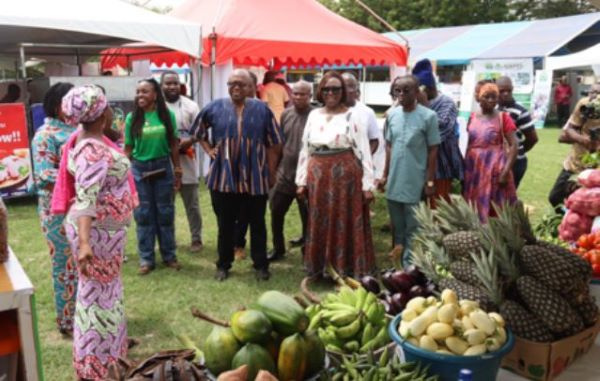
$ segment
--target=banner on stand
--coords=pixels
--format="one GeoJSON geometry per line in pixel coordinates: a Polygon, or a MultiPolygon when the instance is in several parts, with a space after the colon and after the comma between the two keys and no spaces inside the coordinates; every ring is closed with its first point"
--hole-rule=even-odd
{"type": "Polygon", "coordinates": [[[27,195],[32,193],[33,189],[33,174],[31,162],[28,131],[25,107],[23,103],[14,103],[10,104],[0,104],[0,195],[4,198],[27,195]]]}
{"type": "Polygon", "coordinates": [[[535,83],[532,99],[531,114],[536,128],[543,128],[550,106],[550,102],[552,87],[552,71],[542,70],[536,70],[535,83]]]}

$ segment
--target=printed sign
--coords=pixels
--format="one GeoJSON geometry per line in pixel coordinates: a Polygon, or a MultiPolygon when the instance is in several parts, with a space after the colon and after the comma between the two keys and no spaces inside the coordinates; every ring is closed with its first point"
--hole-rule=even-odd
{"type": "Polygon", "coordinates": [[[536,70],[535,83],[534,89],[533,91],[531,113],[536,128],[543,128],[544,126],[545,120],[549,110],[552,87],[552,71],[540,70],[536,70]]]}
{"type": "Polygon", "coordinates": [[[533,59],[495,59],[493,60],[475,60],[471,61],[471,70],[476,71],[476,81],[487,79],[495,80],[502,76],[507,76],[511,78],[514,87],[513,92],[520,94],[532,94],[534,81],[533,74],[533,59]]]}
{"type": "Polygon", "coordinates": [[[27,122],[25,110],[25,106],[21,103],[14,103],[12,104],[0,104],[0,194],[4,198],[26,195],[32,191],[33,187],[33,174],[30,156],[29,140],[27,128],[27,122]]]}

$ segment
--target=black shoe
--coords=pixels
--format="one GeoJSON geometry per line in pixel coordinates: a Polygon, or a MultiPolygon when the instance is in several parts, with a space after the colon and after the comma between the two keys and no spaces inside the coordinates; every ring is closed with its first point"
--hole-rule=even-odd
{"type": "Polygon", "coordinates": [[[223,269],[217,269],[216,273],[215,274],[215,279],[218,281],[223,281],[227,279],[228,277],[228,271],[223,269]]]}
{"type": "Polygon", "coordinates": [[[273,250],[272,250],[268,252],[267,259],[270,262],[272,262],[280,260],[284,258],[285,254],[286,253],[277,253],[273,250]]]}
{"type": "Polygon", "coordinates": [[[292,247],[295,247],[300,246],[304,244],[304,237],[301,236],[290,240],[289,242],[292,247]]]}
{"type": "Polygon", "coordinates": [[[256,270],[256,276],[257,280],[262,281],[267,281],[269,280],[271,275],[269,271],[266,269],[260,269],[256,270]]]}

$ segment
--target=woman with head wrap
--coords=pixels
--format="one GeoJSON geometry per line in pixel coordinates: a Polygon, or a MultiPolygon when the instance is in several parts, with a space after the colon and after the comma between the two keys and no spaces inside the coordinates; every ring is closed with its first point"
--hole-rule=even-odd
{"type": "Polygon", "coordinates": [[[515,187],[511,170],[517,155],[516,126],[508,114],[496,110],[499,93],[498,86],[490,82],[481,86],[477,97],[480,107],[480,111],[472,113],[467,127],[469,139],[465,160],[465,177],[463,193],[465,198],[477,206],[481,222],[487,221],[488,217],[496,214],[492,204],[514,203],[517,199],[515,187]],[[505,144],[509,148],[505,150],[505,144]]]}
{"type": "Polygon", "coordinates": [[[422,92],[425,106],[436,112],[438,120],[438,124],[441,141],[438,151],[436,172],[435,179],[435,196],[431,200],[432,207],[435,207],[435,200],[442,198],[449,200],[449,196],[452,186],[453,179],[463,181],[463,158],[460,152],[458,141],[457,120],[458,110],[453,100],[449,97],[438,92],[433,72],[432,66],[429,60],[425,59],[416,63],[412,73],[418,78],[420,83],[424,89],[422,92]]]}
{"type": "Polygon", "coordinates": [[[76,301],[74,336],[74,366],[79,380],[107,380],[108,368],[117,362],[119,357],[126,357],[127,344],[121,275],[121,269],[127,229],[136,203],[128,179],[131,164],[125,154],[105,144],[103,134],[104,127],[112,121],[112,112],[101,89],[91,85],[72,89],[63,99],[62,108],[67,120],[74,124],[83,125],[75,146],[68,154],[68,170],[75,179],[75,199],[68,212],[65,224],[68,238],[77,263],[79,285],[76,301]]]}
{"type": "Polygon", "coordinates": [[[43,106],[46,116],[44,123],[36,132],[32,141],[32,153],[34,168],[34,175],[38,196],[38,209],[43,233],[50,249],[54,295],[58,329],[64,335],[71,336],[73,328],[73,316],[75,308],[75,297],[77,286],[77,274],[72,255],[63,226],[64,215],[52,215],[50,208],[53,190],[55,186],[63,146],[71,134],[75,131],[75,127],[65,123],[64,115],[61,110],[61,100],[74,85],[60,82],[49,88],[44,98],[43,106]]]}

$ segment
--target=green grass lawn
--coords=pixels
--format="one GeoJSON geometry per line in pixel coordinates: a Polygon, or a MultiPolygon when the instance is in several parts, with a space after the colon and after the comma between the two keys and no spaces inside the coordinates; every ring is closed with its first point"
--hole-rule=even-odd
{"type": "MultiPolygon", "coordinates": [[[[255,280],[250,259],[235,264],[228,281],[221,283],[213,281],[214,265],[216,257],[216,221],[210,205],[208,193],[204,187],[201,191],[201,204],[204,230],[203,235],[205,247],[201,254],[192,254],[188,252],[189,236],[185,214],[181,201],[177,199],[176,233],[179,244],[178,257],[183,266],[182,271],[178,272],[159,266],[156,271],[145,277],[138,276],[135,231],[131,227],[126,253],[129,258],[123,269],[125,300],[129,334],[141,340],[141,345],[129,352],[132,358],[139,359],[161,350],[178,348],[179,344],[173,333],[185,333],[200,344],[211,328],[208,324],[194,319],[189,312],[192,305],[219,318],[227,319],[233,310],[250,302],[267,289],[277,289],[290,294],[298,293],[303,271],[299,251],[295,250],[283,261],[272,266],[272,280],[259,283],[255,280]]],[[[32,199],[8,202],[9,218],[9,242],[36,288],[43,365],[46,380],[72,380],[71,353],[71,342],[61,338],[56,328],[52,292],[50,259],[45,241],[41,233],[35,203],[32,199]]],[[[532,218],[536,220],[549,210],[547,195],[560,169],[569,146],[557,144],[558,129],[539,130],[540,142],[529,154],[529,168],[518,194],[532,210],[532,218]]],[[[379,228],[387,221],[387,211],[383,197],[379,196],[374,209],[376,214],[372,222],[379,267],[390,267],[384,254],[389,250],[390,240],[389,233],[382,233],[379,228]]],[[[296,237],[300,232],[299,218],[296,207],[292,206],[287,218],[286,238],[296,237]]]]}

